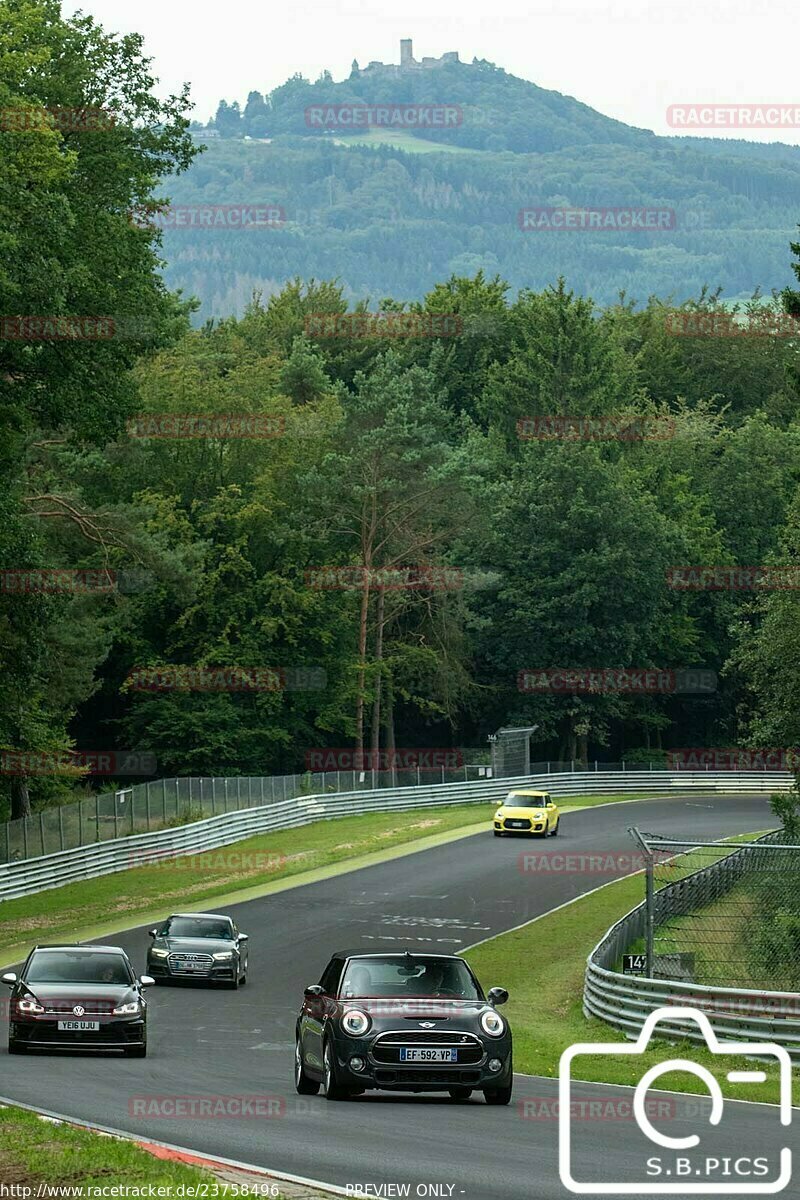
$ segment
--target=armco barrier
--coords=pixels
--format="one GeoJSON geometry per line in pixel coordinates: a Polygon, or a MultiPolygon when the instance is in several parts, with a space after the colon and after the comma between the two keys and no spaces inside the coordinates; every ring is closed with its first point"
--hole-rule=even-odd
{"type": "Polygon", "coordinates": [[[39,892],[81,879],[91,878],[143,865],[147,855],[155,859],[196,854],[245,839],[262,832],[292,828],[319,820],[363,813],[411,810],[416,808],[497,800],[508,791],[523,787],[546,789],[558,797],[626,793],[673,794],[680,792],[770,792],[790,788],[794,778],[788,773],[741,772],[611,772],[587,771],[442,785],[334,793],[292,798],[224,814],[174,828],[98,842],[57,853],[0,865],[0,901],[39,892]]]}
{"type": "MultiPolygon", "coordinates": [[[[643,902],[614,925],[589,955],[585,976],[583,1006],[585,1015],[599,1018],[632,1038],[639,1034],[648,1015],[658,1008],[672,1006],[696,1007],[705,1013],[718,1036],[724,1040],[770,1041],[785,1046],[793,1058],[800,1059],[800,994],[772,991],[715,987],[682,981],[621,974],[612,967],[645,933],[646,911],[643,902]]],[[[717,873],[731,872],[729,859],[723,859],[692,874],[673,886],[690,892],[697,907],[702,905],[703,896],[714,892],[709,886],[717,873]]],[[[660,1036],[704,1042],[703,1035],[695,1023],[664,1020],[657,1026],[660,1036]]],[[[776,838],[774,834],[758,840],[767,842],[776,838]]]]}

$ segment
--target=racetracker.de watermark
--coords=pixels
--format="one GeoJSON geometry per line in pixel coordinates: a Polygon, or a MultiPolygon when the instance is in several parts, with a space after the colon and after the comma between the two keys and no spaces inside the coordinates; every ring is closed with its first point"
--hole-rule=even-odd
{"type": "Polygon", "coordinates": [[[371,105],[361,104],[315,105],[305,108],[305,124],[312,129],[337,129],[347,131],[354,129],[374,127],[392,129],[453,129],[463,124],[463,110],[458,104],[383,104],[371,105]]]}
{"type": "Polygon", "coordinates": [[[623,441],[637,442],[649,440],[668,440],[674,437],[677,426],[674,419],[660,416],[627,414],[609,414],[604,416],[591,417],[587,416],[543,415],[529,416],[518,419],[516,426],[518,437],[522,440],[607,441],[623,441]]]}
{"type": "Polygon", "coordinates": [[[114,751],[102,750],[40,751],[1,750],[0,755],[0,774],[18,776],[90,774],[114,776],[142,775],[151,776],[157,774],[158,766],[154,753],[131,750],[114,751]]]}
{"type": "Polygon", "coordinates": [[[130,1096],[128,1106],[129,1117],[149,1119],[153,1118],[198,1120],[202,1119],[265,1119],[280,1118],[286,1116],[286,1101],[284,1096],[261,1094],[229,1095],[168,1095],[145,1094],[130,1096]]]}
{"type": "Polygon", "coordinates": [[[667,752],[667,765],[669,769],[728,771],[797,771],[800,767],[800,748],[765,748],[705,747],[672,749],[667,752]]]}
{"type": "Polygon", "coordinates": [[[677,311],[666,314],[664,323],[666,332],[672,336],[733,338],[740,337],[796,337],[800,335],[800,318],[770,309],[762,309],[756,312],[739,313],[722,310],[710,312],[677,311]]]}
{"type": "Polygon", "coordinates": [[[229,231],[258,231],[280,229],[286,224],[286,212],[282,207],[265,203],[232,203],[228,204],[210,204],[172,205],[150,211],[137,211],[130,214],[130,222],[138,228],[150,231],[156,230],[229,231]]]}
{"type": "Polygon", "coordinates": [[[524,232],[572,231],[589,232],[659,232],[677,229],[676,213],[672,208],[624,207],[569,207],[533,206],[520,209],[517,215],[518,227],[524,232]]]}
{"type": "Polygon", "coordinates": [[[780,566],[776,565],[742,566],[719,565],[695,566],[675,566],[667,568],[666,575],[667,586],[675,590],[698,591],[763,591],[796,590],[800,587],[800,564],[780,566]]]}
{"type": "Polygon", "coordinates": [[[464,583],[463,572],[459,569],[443,566],[420,565],[399,567],[371,568],[360,566],[326,566],[307,569],[304,574],[306,586],[319,590],[361,590],[365,588],[391,590],[457,590],[462,588],[464,583]]]}
{"type": "Polygon", "coordinates": [[[175,856],[172,850],[152,848],[132,850],[128,857],[129,867],[163,867],[172,872],[204,872],[232,871],[238,873],[273,872],[281,870],[289,860],[288,856],[261,852],[228,850],[212,851],[196,855],[175,856]]]}
{"type": "Polygon", "coordinates": [[[0,108],[0,130],[8,132],[40,132],[51,129],[62,133],[69,132],[102,132],[113,128],[116,123],[116,113],[98,106],[71,107],[67,106],[52,106],[46,107],[20,106],[0,108]]]}
{"type": "Polygon", "coordinates": [[[521,670],[518,675],[518,691],[526,693],[560,694],[564,693],[657,694],[676,694],[687,693],[708,694],[717,691],[717,677],[714,671],[702,669],[665,670],[652,668],[533,668],[521,670]]]}
{"type": "Polygon", "coordinates": [[[274,692],[298,690],[317,690],[326,687],[327,677],[325,669],[313,667],[290,667],[282,668],[229,665],[219,666],[160,665],[151,667],[137,666],[130,671],[125,682],[126,689],[134,691],[237,692],[274,692]]]}
{"type": "Polygon", "coordinates": [[[218,439],[266,439],[282,436],[285,432],[285,417],[278,415],[232,413],[210,414],[141,414],[127,421],[126,428],[130,437],[140,439],[156,438],[167,439],[213,438],[218,439]]]}
{"type": "MultiPolygon", "coordinates": [[[[633,1099],[608,1097],[589,1099],[571,1097],[569,1103],[570,1120],[579,1121],[617,1122],[635,1120],[633,1099]]],[[[518,1114],[523,1120],[543,1121],[558,1120],[561,1112],[560,1103],[555,1097],[527,1097],[516,1102],[518,1114]]],[[[672,1098],[645,1097],[645,1110],[650,1119],[675,1119],[678,1109],[677,1099],[672,1098]]]]}
{"type": "Polygon", "coordinates": [[[397,748],[393,750],[359,751],[349,748],[312,748],[305,751],[305,765],[307,771],[318,772],[340,770],[351,771],[380,771],[414,769],[422,771],[438,771],[442,769],[456,769],[464,766],[463,752],[454,748],[397,748]]]}
{"type": "Polygon", "coordinates": [[[316,338],[361,339],[378,338],[443,338],[460,336],[464,328],[463,318],[456,313],[407,312],[361,312],[340,314],[328,313],[314,313],[305,315],[304,326],[306,336],[316,338]]]}
{"type": "Polygon", "coordinates": [[[673,128],[710,129],[731,128],[762,129],[783,129],[800,127],[800,104],[762,103],[677,103],[668,105],[666,119],[668,125],[673,128]]]}
{"type": "Polygon", "coordinates": [[[88,341],[111,340],[115,335],[115,326],[113,316],[90,314],[83,315],[62,314],[58,315],[0,315],[0,340],[29,342],[74,341],[88,341]]]}
{"type": "MultiPolygon", "coordinates": [[[[517,870],[523,874],[550,875],[623,877],[645,870],[646,862],[644,855],[632,852],[588,853],[566,853],[524,852],[517,857],[517,870]]],[[[656,856],[656,860],[660,861],[670,856],[656,856]]],[[[665,861],[664,866],[669,867],[669,862],[665,861]]]]}
{"type": "Polygon", "coordinates": [[[111,569],[93,570],[55,569],[30,569],[0,570],[0,593],[15,595],[54,594],[107,594],[118,593],[127,594],[146,590],[153,585],[154,577],[151,572],[134,568],[121,570],[111,569]]]}

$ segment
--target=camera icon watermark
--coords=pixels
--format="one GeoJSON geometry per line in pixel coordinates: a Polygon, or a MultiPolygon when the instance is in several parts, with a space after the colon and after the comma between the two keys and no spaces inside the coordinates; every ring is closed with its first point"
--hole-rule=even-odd
{"type": "MultiPolygon", "coordinates": [[[[697,1132],[667,1134],[652,1123],[647,1103],[648,1093],[662,1076],[677,1071],[696,1075],[707,1088],[710,1101],[707,1123],[716,1129],[722,1122],[725,1104],[719,1081],[706,1066],[687,1058],[673,1058],[649,1068],[636,1085],[632,1100],[633,1112],[639,1131],[643,1134],[641,1179],[605,1180],[576,1178],[576,1127],[571,1108],[574,1061],[581,1056],[636,1056],[645,1053],[658,1023],[694,1022],[702,1033],[708,1051],[715,1055],[743,1056],[776,1061],[779,1069],[778,1123],[785,1128],[791,1124],[791,1062],[788,1050],[774,1043],[720,1041],[705,1014],[691,1007],[662,1007],[649,1014],[635,1043],[578,1043],[568,1048],[561,1056],[559,1071],[559,1166],[561,1182],[572,1193],[582,1195],[744,1195],[775,1194],[785,1189],[792,1178],[792,1151],[787,1145],[776,1151],[757,1144],[752,1154],[742,1153],[741,1137],[730,1145],[728,1153],[721,1153],[716,1141],[711,1149],[701,1144],[701,1137],[697,1132]],[[654,1145],[661,1153],[651,1153],[654,1145]]],[[[733,1084],[765,1083],[767,1074],[754,1063],[753,1069],[726,1071],[726,1079],[733,1084]]],[[[627,1155],[629,1166],[636,1156],[627,1155]]]]}

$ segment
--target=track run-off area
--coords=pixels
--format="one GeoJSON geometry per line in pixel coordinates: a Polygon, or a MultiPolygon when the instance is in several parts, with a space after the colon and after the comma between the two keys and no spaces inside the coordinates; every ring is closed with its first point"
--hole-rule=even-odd
{"type": "MultiPolygon", "coordinates": [[[[292,1076],[295,1023],[305,985],[317,982],[333,950],[352,948],[459,952],[544,914],[623,874],[626,855],[632,872],[641,866],[627,828],[633,823],[650,832],[706,840],[766,829],[776,824],[765,796],[689,796],[599,806],[562,815],[558,839],[493,838],[489,829],[434,848],[225,908],[251,940],[248,986],[233,992],[192,984],[149,989],[149,1053],[143,1062],[110,1055],[37,1052],[13,1058],[0,1049],[0,1096],[105,1127],[348,1189],[369,1187],[372,1195],[449,1196],[474,1200],[545,1200],[569,1195],[560,1182],[558,1164],[557,1080],[516,1075],[514,1100],[508,1108],[486,1106],[480,1093],[460,1105],[443,1096],[370,1093],[341,1104],[295,1095],[292,1076]],[[156,1099],[273,1096],[271,1118],[142,1116],[156,1099]],[[605,875],[597,860],[615,856],[621,870],[605,875]]],[[[575,1167],[591,1164],[592,1176],[624,1180],[643,1138],[632,1119],[582,1120],[575,1167]]],[[[728,1102],[723,1124],[751,1154],[774,1151],[787,1140],[773,1107],[728,1102]]],[[[705,1100],[689,1099],[671,1111],[671,1136],[702,1132],[705,1100]]],[[[102,940],[125,947],[137,971],[143,972],[149,939],[144,925],[102,940]]],[[[577,1099],[617,1102],[633,1090],[587,1083],[576,1088],[577,1099]]],[[[485,978],[484,988],[505,984],[502,978],[485,978]]]]}

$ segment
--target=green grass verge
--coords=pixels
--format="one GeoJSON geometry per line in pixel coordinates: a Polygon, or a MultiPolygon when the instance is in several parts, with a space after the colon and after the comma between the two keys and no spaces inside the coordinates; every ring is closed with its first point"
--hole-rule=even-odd
{"type": "MultiPolygon", "coordinates": [[[[169,1196],[180,1184],[196,1189],[208,1186],[207,1194],[212,1196],[216,1177],[198,1168],[157,1158],[128,1141],[97,1134],[68,1125],[44,1121],[31,1112],[11,1107],[0,1107],[0,1184],[32,1187],[34,1196],[38,1184],[71,1188],[123,1185],[145,1187],[149,1185],[170,1188],[169,1196]]],[[[16,1196],[25,1194],[18,1190],[16,1196]]]]}
{"type": "MultiPolygon", "coordinates": [[[[641,873],[612,883],[558,911],[480,945],[464,955],[486,986],[507,986],[511,997],[504,1011],[513,1025],[516,1071],[557,1078],[561,1052],[577,1042],[626,1043],[625,1037],[600,1020],[584,1018],[581,999],[587,955],[610,927],[644,899],[644,878],[641,873]]],[[[709,1068],[720,1081],[724,1096],[775,1103],[779,1100],[777,1068],[765,1066],[767,1078],[764,1084],[735,1085],[728,1082],[724,1074],[733,1068],[748,1069],[744,1057],[733,1063],[726,1057],[723,1061],[702,1048],[688,1042],[680,1046],[655,1041],[644,1055],[627,1058],[583,1056],[574,1061],[573,1077],[588,1081],[635,1085],[647,1068],[675,1057],[686,1057],[709,1068]]],[[[701,1093],[707,1091],[694,1075],[675,1072],[663,1076],[658,1087],[668,1090],[701,1093]]],[[[794,1103],[799,1102],[798,1069],[794,1071],[794,1103]]]]}
{"type": "MultiPolygon", "coordinates": [[[[0,902],[0,964],[7,965],[19,960],[34,943],[99,937],[157,919],[177,909],[199,909],[212,900],[231,904],[273,891],[432,846],[490,827],[494,802],[479,803],[320,820],[297,829],[266,833],[202,854],[173,859],[51,889],[26,897],[0,902]]],[[[599,796],[578,798],[561,806],[564,811],[646,796],[599,796]]]]}

